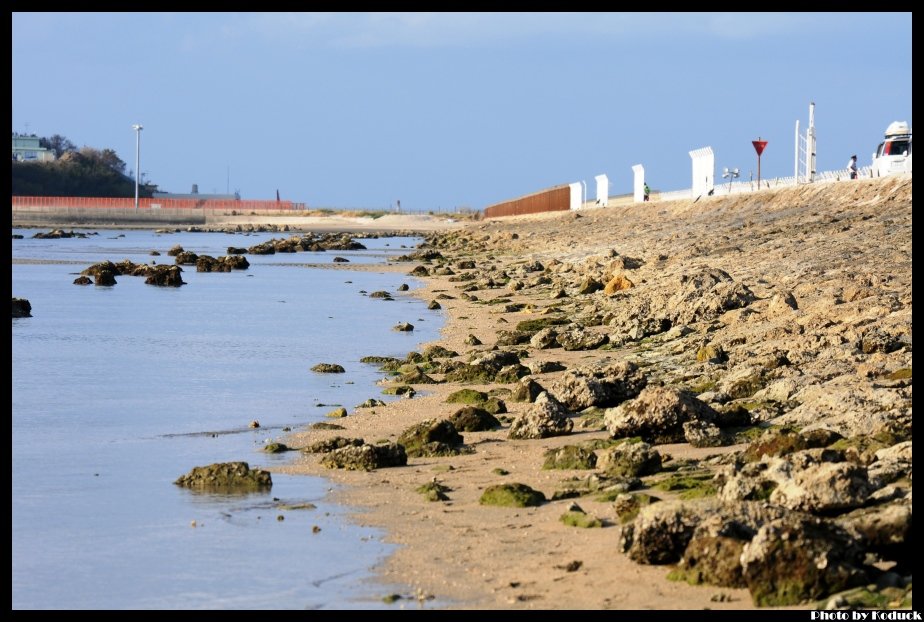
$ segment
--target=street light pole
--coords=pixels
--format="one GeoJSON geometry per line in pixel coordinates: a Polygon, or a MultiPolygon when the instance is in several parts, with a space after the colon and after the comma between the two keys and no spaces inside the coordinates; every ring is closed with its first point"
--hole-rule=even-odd
{"type": "Polygon", "coordinates": [[[135,203],[134,201],[135,210],[138,210],[139,206],[139,186],[140,164],[140,134],[143,127],[141,124],[135,124],[131,126],[136,132],[136,155],[135,178],[135,203]]]}

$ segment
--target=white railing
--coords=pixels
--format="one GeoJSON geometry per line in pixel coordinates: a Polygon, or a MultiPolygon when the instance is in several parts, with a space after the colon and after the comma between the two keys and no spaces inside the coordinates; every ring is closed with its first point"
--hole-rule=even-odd
{"type": "MultiPolygon", "coordinates": [[[[723,196],[753,192],[758,189],[756,180],[747,180],[716,184],[712,196],[723,196]]],[[[654,193],[652,199],[661,201],[697,199],[692,194],[692,188],[654,193]]],[[[820,183],[849,180],[849,173],[846,168],[837,170],[817,172],[815,176],[815,183],[820,183]]],[[[798,185],[794,176],[764,179],[760,183],[761,189],[770,189],[798,185]]],[[[871,166],[864,166],[857,171],[860,178],[871,178],[871,166]]]]}

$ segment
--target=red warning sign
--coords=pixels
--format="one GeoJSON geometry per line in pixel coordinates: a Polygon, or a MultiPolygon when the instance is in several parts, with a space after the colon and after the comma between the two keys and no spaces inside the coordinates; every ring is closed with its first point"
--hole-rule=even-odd
{"type": "Polygon", "coordinates": [[[755,140],[757,141],[752,141],[752,143],[758,156],[760,156],[767,145],[769,141],[755,140]]]}

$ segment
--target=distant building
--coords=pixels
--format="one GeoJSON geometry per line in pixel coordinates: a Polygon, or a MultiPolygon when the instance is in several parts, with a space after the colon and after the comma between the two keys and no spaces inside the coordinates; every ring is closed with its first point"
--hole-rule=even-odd
{"type": "Polygon", "coordinates": [[[55,155],[53,151],[40,145],[40,138],[35,135],[25,135],[14,133],[12,135],[12,160],[16,161],[43,162],[50,162],[55,160],[55,155]]]}
{"type": "Polygon", "coordinates": [[[200,194],[198,191],[198,185],[193,183],[191,193],[180,193],[158,192],[152,193],[152,197],[156,199],[189,199],[206,201],[209,200],[240,200],[240,193],[228,194],[200,194]]]}

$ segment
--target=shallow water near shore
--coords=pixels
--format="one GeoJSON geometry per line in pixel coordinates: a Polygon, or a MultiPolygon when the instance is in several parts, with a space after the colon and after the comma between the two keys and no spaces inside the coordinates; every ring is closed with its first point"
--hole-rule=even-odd
{"type": "Polygon", "coordinates": [[[116,277],[118,284],[110,288],[71,285],[80,270],[99,260],[149,262],[151,248],[162,252],[157,263],[173,263],[165,251],[176,243],[199,254],[224,255],[227,246],[249,246],[282,234],[237,235],[194,233],[162,235],[146,231],[103,232],[85,239],[31,240],[34,230],[13,231],[26,237],[12,243],[12,295],[31,300],[33,317],[12,320],[12,411],[13,453],[12,608],[385,608],[380,599],[386,588],[370,583],[371,567],[391,551],[380,531],[359,527],[346,519],[347,509],[323,501],[330,484],[322,478],[275,475],[271,492],[239,496],[193,493],[171,483],[194,466],[219,461],[245,460],[255,467],[287,463],[293,454],[268,455],[259,450],[265,442],[282,436],[284,427],[297,428],[322,419],[337,404],[362,417],[353,407],[371,396],[389,401],[373,383],[383,376],[376,367],[357,362],[364,355],[401,356],[438,336],[440,314],[426,309],[426,302],[400,294],[391,302],[366,297],[360,291],[395,290],[402,283],[414,283],[405,273],[306,268],[307,263],[330,263],[336,255],[355,263],[380,263],[415,242],[407,238],[362,239],[369,250],[248,256],[251,269],[229,273],[196,273],[193,265],[184,267],[185,286],[177,289],[146,286],[141,277],[116,277]],[[308,369],[317,362],[336,362],[346,367],[346,374],[315,374],[308,369]],[[273,498],[285,503],[314,503],[316,509],[280,510],[273,498]],[[412,334],[390,330],[399,321],[416,325],[412,334]],[[261,422],[259,430],[246,427],[253,418],[261,422]]]}

